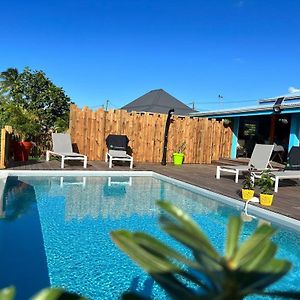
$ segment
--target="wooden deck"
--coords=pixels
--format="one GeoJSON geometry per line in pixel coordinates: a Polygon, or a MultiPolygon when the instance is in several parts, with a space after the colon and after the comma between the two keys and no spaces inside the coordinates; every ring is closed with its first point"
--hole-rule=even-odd
{"type": "MultiPolygon", "coordinates": [[[[135,163],[134,170],[138,171],[145,170],[153,171],[209,190],[215,192],[237,199],[241,201],[240,194],[242,178],[238,184],[236,184],[232,175],[223,175],[220,180],[216,180],[215,177],[216,166],[212,165],[196,164],[185,164],[181,166],[174,166],[170,164],[163,166],[159,164],[135,163]]],[[[298,181],[287,180],[285,181],[281,181],[279,187],[279,192],[275,194],[273,205],[265,209],[271,210],[298,220],[300,220],[300,185],[298,181]]],[[[8,169],[23,170],[60,170],[60,162],[56,160],[49,161],[51,162],[39,161],[29,161],[25,163],[11,163],[8,169]]],[[[104,162],[98,161],[89,161],[87,170],[92,171],[96,170],[119,170],[127,171],[130,170],[128,166],[115,166],[111,169],[104,162]]],[[[71,162],[70,163],[66,163],[65,170],[83,170],[81,162],[71,162]]]]}

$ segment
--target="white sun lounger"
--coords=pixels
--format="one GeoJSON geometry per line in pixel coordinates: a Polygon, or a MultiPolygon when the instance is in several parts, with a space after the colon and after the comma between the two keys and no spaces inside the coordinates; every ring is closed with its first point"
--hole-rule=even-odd
{"type": "MultiPolygon", "coordinates": [[[[270,176],[272,176],[271,178],[275,181],[274,188],[274,192],[278,193],[279,181],[279,180],[288,179],[300,179],[300,170],[284,170],[282,171],[274,171],[270,172],[270,176]]],[[[260,175],[255,174],[255,178],[260,178],[260,175]]]]}
{"type": "Polygon", "coordinates": [[[250,169],[251,168],[255,170],[261,171],[270,168],[272,168],[269,161],[272,153],[273,151],[274,145],[258,144],[256,144],[252,154],[249,162],[248,165],[235,165],[217,166],[216,175],[216,179],[220,179],[221,173],[221,171],[235,174],[235,181],[237,184],[240,173],[244,172],[250,169]]]}
{"type": "Polygon", "coordinates": [[[112,165],[113,161],[129,161],[130,163],[130,167],[132,170],[133,166],[133,157],[127,154],[126,151],[118,150],[109,150],[106,154],[105,158],[105,162],[109,161],[109,168],[112,168],[112,165]]]}
{"type": "Polygon", "coordinates": [[[53,151],[47,150],[46,155],[46,161],[49,161],[51,155],[57,156],[61,157],[61,168],[64,168],[64,164],[65,160],[79,160],[83,161],[83,167],[87,169],[87,156],[74,152],[73,153],[71,138],[69,134],[61,133],[53,133],[52,136],[53,147],[53,151]]]}

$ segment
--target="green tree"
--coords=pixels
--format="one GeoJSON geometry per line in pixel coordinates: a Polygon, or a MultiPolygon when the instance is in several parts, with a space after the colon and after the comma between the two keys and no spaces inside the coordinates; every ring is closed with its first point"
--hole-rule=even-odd
{"type": "Polygon", "coordinates": [[[43,71],[32,71],[27,66],[21,74],[16,69],[10,68],[0,74],[0,94],[7,96],[7,100],[14,104],[22,106],[25,109],[37,115],[42,132],[46,132],[55,127],[57,122],[63,123],[60,121],[64,119],[66,126],[69,115],[69,109],[71,102],[70,98],[67,96],[62,88],[55,85],[46,75],[43,71]]]}
{"type": "Polygon", "coordinates": [[[41,127],[38,116],[33,112],[25,108],[21,105],[13,103],[9,101],[4,101],[6,102],[0,103],[0,124],[2,129],[6,125],[10,125],[14,129],[15,133],[19,135],[22,140],[32,139],[34,136],[38,136],[41,131],[41,127]]]}
{"type": "Polygon", "coordinates": [[[1,78],[0,85],[0,94],[3,98],[3,96],[9,94],[11,97],[13,92],[13,91],[17,86],[17,85],[19,74],[18,70],[15,68],[9,68],[5,71],[0,73],[0,80],[1,78]]]}

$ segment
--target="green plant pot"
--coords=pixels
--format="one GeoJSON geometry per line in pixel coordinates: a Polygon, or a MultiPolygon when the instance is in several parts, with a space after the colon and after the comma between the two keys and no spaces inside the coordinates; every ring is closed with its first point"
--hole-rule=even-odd
{"type": "Polygon", "coordinates": [[[173,153],[173,161],[174,165],[182,165],[184,157],[184,154],[182,153],[173,153]]]}

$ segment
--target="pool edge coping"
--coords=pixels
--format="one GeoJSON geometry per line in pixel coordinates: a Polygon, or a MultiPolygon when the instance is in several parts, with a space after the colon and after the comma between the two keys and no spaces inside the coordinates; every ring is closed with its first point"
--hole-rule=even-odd
{"type": "MultiPolygon", "coordinates": [[[[0,183],[0,194],[2,199],[4,187],[8,176],[30,176],[39,175],[45,176],[49,175],[56,176],[60,176],[60,174],[64,176],[88,176],[92,177],[104,175],[107,176],[130,176],[134,177],[141,176],[157,178],[178,186],[184,187],[197,193],[203,194],[215,200],[226,204],[241,210],[242,213],[245,204],[241,201],[189,183],[152,171],[98,171],[76,170],[2,170],[0,172],[0,180],[3,179],[4,184],[0,183]]],[[[278,224],[300,232],[300,221],[290,217],[252,205],[248,205],[248,211],[249,215],[252,214],[260,218],[265,218],[278,224]]]]}

